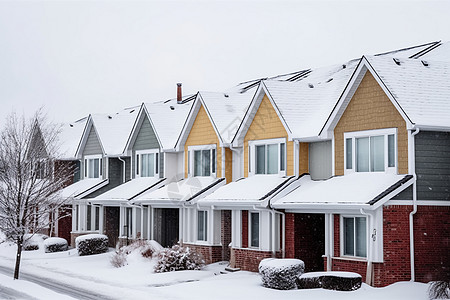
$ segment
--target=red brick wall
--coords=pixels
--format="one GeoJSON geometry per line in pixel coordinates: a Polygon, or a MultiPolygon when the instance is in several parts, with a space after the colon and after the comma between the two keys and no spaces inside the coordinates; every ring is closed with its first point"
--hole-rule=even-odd
{"type": "Polygon", "coordinates": [[[353,260],[343,259],[338,259],[334,258],[336,259],[332,259],[332,270],[335,271],[343,271],[354,272],[360,274],[362,277],[362,281],[365,282],[366,278],[367,263],[364,261],[353,260]]]}
{"type": "Polygon", "coordinates": [[[70,234],[72,227],[72,217],[71,213],[72,211],[72,207],[70,206],[66,206],[62,208],[61,208],[59,212],[60,217],[65,216],[58,220],[58,231],[57,236],[66,239],[69,243],[71,239],[71,234],[70,234]]]}
{"type": "Polygon", "coordinates": [[[208,264],[216,262],[221,261],[222,261],[222,246],[205,246],[192,244],[184,243],[183,245],[188,247],[196,251],[197,252],[201,253],[207,265],[208,264]]]}
{"type": "Polygon", "coordinates": [[[242,212],[242,248],[247,248],[248,246],[248,212],[249,211],[245,210],[243,211],[242,212]]]}
{"type": "MultiPolygon", "coordinates": [[[[239,268],[243,270],[254,272],[258,272],[258,267],[261,260],[265,258],[272,258],[272,251],[260,251],[248,249],[233,249],[235,257],[235,267],[239,268]]],[[[275,257],[281,257],[281,253],[277,252],[275,257]]]]}
{"type": "Polygon", "coordinates": [[[295,231],[295,215],[292,213],[286,213],[285,216],[285,241],[286,239],[285,246],[285,257],[288,258],[295,258],[295,238],[296,240],[295,231]]]}
{"type": "Polygon", "coordinates": [[[230,248],[229,246],[231,242],[231,211],[229,210],[225,210],[221,211],[221,239],[223,256],[222,259],[226,261],[230,261],[230,248]]]}
{"type": "Polygon", "coordinates": [[[334,255],[335,257],[339,257],[340,255],[340,215],[334,215],[334,255]]]}

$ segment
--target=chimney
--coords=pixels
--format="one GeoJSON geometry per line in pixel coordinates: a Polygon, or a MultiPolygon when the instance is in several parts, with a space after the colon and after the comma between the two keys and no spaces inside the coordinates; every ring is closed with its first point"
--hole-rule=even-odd
{"type": "Polygon", "coordinates": [[[181,90],[182,83],[177,83],[177,103],[180,104],[182,103],[182,88],[181,90]]]}

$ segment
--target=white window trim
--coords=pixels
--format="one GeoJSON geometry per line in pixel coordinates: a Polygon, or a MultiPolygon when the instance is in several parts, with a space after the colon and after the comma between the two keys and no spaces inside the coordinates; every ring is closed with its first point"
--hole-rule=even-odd
{"type": "Polygon", "coordinates": [[[98,205],[90,204],[86,204],[86,218],[85,222],[86,222],[85,226],[85,230],[88,232],[100,232],[101,226],[101,213],[102,211],[100,206],[98,205]],[[88,225],[87,212],[89,205],[91,208],[91,228],[88,228],[88,225]],[[96,211],[97,207],[99,210],[99,228],[97,229],[95,229],[96,216],[96,211]]]}
{"type": "Polygon", "coordinates": [[[206,243],[208,242],[209,228],[209,223],[208,225],[209,220],[208,215],[209,215],[209,211],[207,210],[197,210],[196,212],[197,216],[196,221],[196,241],[199,243],[206,243]],[[205,226],[206,226],[205,238],[204,240],[200,240],[198,235],[199,231],[199,227],[198,220],[199,212],[207,213],[206,214],[206,220],[203,221],[204,225],[205,226]]]}
{"type": "Polygon", "coordinates": [[[261,215],[260,211],[248,211],[248,248],[257,249],[261,249],[261,215]],[[259,227],[258,234],[258,246],[256,247],[251,245],[251,233],[252,229],[251,220],[251,214],[252,214],[254,213],[258,214],[259,218],[258,217],[259,222],[258,223],[259,227]]]}
{"type": "MultiPolygon", "coordinates": [[[[97,178],[103,178],[103,168],[102,170],[103,164],[103,156],[101,155],[88,155],[84,156],[83,164],[84,166],[83,174],[83,178],[87,179],[92,177],[89,177],[89,172],[88,165],[87,161],[90,160],[95,159],[99,159],[99,177],[97,178]]],[[[94,176],[93,178],[95,178],[94,176]]]]}
{"type": "Polygon", "coordinates": [[[385,173],[397,174],[398,166],[398,144],[397,139],[398,137],[397,132],[397,128],[390,128],[386,129],[379,129],[344,133],[344,174],[349,174],[357,172],[356,169],[356,139],[359,138],[378,136],[384,136],[384,159],[385,173]],[[389,158],[388,155],[388,135],[394,135],[394,143],[395,167],[388,167],[389,158]],[[352,138],[352,168],[347,170],[347,145],[346,140],[352,138]]]}
{"type": "Polygon", "coordinates": [[[158,154],[158,168],[156,171],[156,155],[154,155],[154,176],[152,177],[159,177],[159,171],[161,167],[160,164],[160,155],[159,149],[153,149],[149,150],[139,150],[135,151],[134,160],[135,168],[134,172],[136,178],[140,178],[142,173],[141,167],[141,163],[142,159],[141,156],[138,160],[137,157],[138,155],[149,154],[158,154]]]}
{"type": "MultiPolygon", "coordinates": [[[[210,150],[215,149],[215,161],[211,161],[213,160],[211,158],[210,171],[210,177],[212,177],[216,178],[217,170],[217,159],[218,155],[217,148],[216,144],[210,144],[206,145],[202,145],[188,146],[188,165],[189,163],[188,170],[188,177],[194,177],[194,167],[195,169],[194,162],[194,151],[203,150],[210,150]],[[212,167],[214,163],[215,167],[215,172],[212,172],[212,167]]],[[[207,177],[209,176],[204,176],[207,177]]]]}
{"type": "Polygon", "coordinates": [[[276,139],[253,140],[248,142],[248,151],[250,151],[248,154],[249,159],[249,163],[248,168],[249,168],[248,175],[249,176],[259,175],[257,176],[272,175],[270,174],[256,174],[256,146],[263,145],[277,144],[278,153],[277,162],[278,176],[286,176],[287,162],[287,147],[288,147],[287,143],[286,138],[274,138],[276,139]],[[285,153],[284,157],[285,159],[285,170],[281,171],[280,160],[280,144],[284,143],[285,145],[284,149],[285,153]]]}
{"type": "MultiPolygon", "coordinates": [[[[340,257],[355,259],[359,260],[364,259],[362,260],[367,260],[370,245],[369,241],[370,235],[369,224],[369,220],[367,216],[361,215],[340,215],[340,221],[339,225],[340,231],[340,257]],[[365,218],[366,220],[366,256],[346,255],[344,253],[345,242],[344,237],[344,218],[365,218]]],[[[354,241],[355,247],[354,245],[355,252],[356,254],[356,235],[354,241]]]]}

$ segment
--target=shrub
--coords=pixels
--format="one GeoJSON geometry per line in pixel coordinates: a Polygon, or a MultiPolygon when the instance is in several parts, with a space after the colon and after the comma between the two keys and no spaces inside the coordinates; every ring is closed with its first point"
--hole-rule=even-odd
{"type": "Polygon", "coordinates": [[[41,234],[26,234],[24,235],[23,250],[25,251],[29,251],[38,250],[40,246],[48,237],[47,235],[41,234]]]}
{"type": "Polygon", "coordinates": [[[360,288],[362,283],[362,278],[359,274],[351,272],[332,272],[313,272],[302,274],[297,281],[297,285],[299,289],[323,288],[325,289],[343,291],[351,291],[356,290],[360,288]]]}
{"type": "Polygon", "coordinates": [[[81,236],[77,237],[75,241],[79,256],[98,254],[108,252],[108,238],[106,235],[98,234],[88,234],[81,236]]]}
{"type": "Polygon", "coordinates": [[[127,255],[135,251],[139,251],[142,256],[146,258],[152,258],[154,254],[158,254],[163,248],[159,243],[153,240],[136,240],[131,244],[127,246],[122,247],[123,251],[127,255]]]}
{"type": "Polygon", "coordinates": [[[450,282],[448,281],[434,281],[429,283],[428,293],[431,300],[432,299],[450,299],[450,282]]]}
{"type": "Polygon", "coordinates": [[[304,272],[304,261],[297,259],[286,259],[266,258],[261,261],[259,265],[259,272],[261,275],[263,286],[274,289],[285,290],[292,289],[296,288],[296,281],[299,276],[304,272]]]}
{"type": "Polygon", "coordinates": [[[124,266],[128,264],[127,261],[127,254],[122,249],[117,249],[113,255],[111,256],[110,261],[111,265],[117,268],[123,267],[124,266]]]}
{"type": "Polygon", "coordinates": [[[205,262],[201,254],[192,249],[188,247],[184,247],[178,244],[177,244],[169,248],[165,248],[161,250],[158,254],[158,260],[155,266],[154,272],[158,273],[167,272],[182,270],[199,270],[203,268],[205,264],[205,262]]]}
{"type": "Polygon", "coordinates": [[[68,243],[64,238],[54,237],[49,237],[51,238],[46,239],[43,244],[44,244],[45,253],[51,253],[56,252],[67,251],[68,249],[68,243]]]}

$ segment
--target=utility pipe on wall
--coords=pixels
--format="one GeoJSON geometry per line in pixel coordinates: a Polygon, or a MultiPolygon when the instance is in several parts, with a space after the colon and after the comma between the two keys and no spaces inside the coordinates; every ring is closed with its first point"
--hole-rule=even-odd
{"type": "Polygon", "coordinates": [[[123,163],[123,183],[125,183],[126,179],[126,164],[125,160],[124,160],[120,157],[117,158],[123,163]]]}
{"type": "Polygon", "coordinates": [[[409,158],[411,161],[410,165],[411,169],[410,171],[413,175],[413,209],[409,216],[410,234],[410,252],[411,274],[411,281],[415,281],[415,266],[414,239],[413,217],[417,210],[417,177],[415,167],[415,136],[420,132],[419,128],[416,128],[416,130],[410,134],[409,146],[409,154],[410,152],[409,158]]]}

